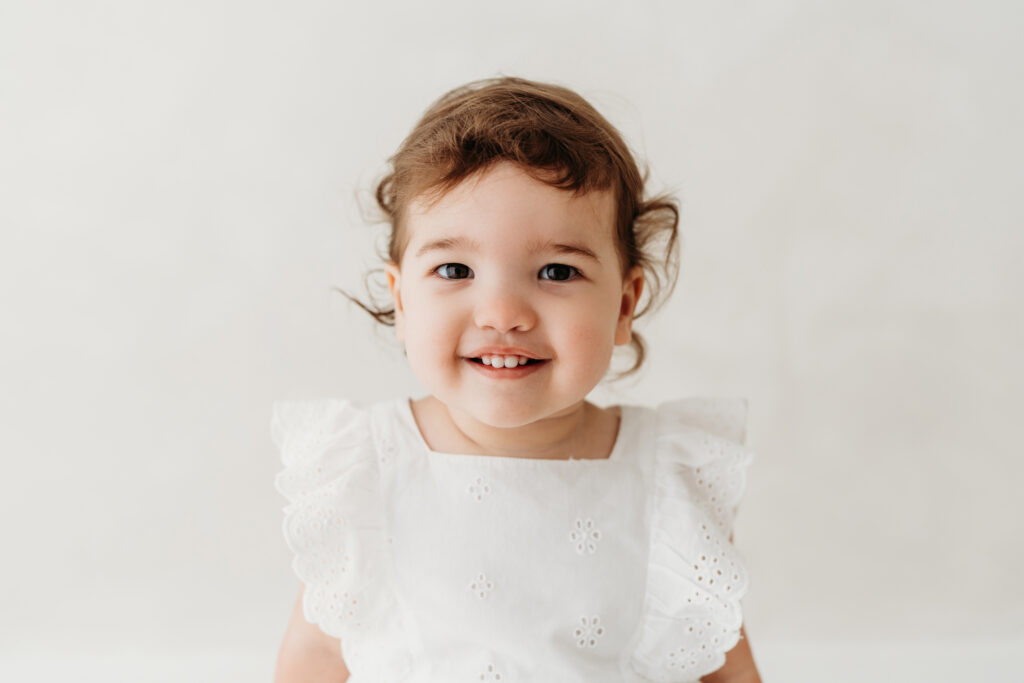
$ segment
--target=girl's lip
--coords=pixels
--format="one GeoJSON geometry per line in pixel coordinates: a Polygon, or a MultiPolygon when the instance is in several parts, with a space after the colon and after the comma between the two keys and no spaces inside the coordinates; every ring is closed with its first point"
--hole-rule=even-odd
{"type": "Polygon", "coordinates": [[[464,361],[472,366],[471,367],[485,376],[490,378],[501,379],[515,379],[524,377],[533,373],[546,366],[548,360],[538,360],[538,362],[521,365],[510,368],[501,367],[497,368],[477,362],[469,358],[464,361]]]}
{"type": "Polygon", "coordinates": [[[519,356],[535,360],[548,360],[541,358],[537,355],[524,349],[513,347],[499,347],[486,347],[477,349],[464,357],[469,358],[480,358],[483,356],[499,355],[504,356],[519,356]]]}

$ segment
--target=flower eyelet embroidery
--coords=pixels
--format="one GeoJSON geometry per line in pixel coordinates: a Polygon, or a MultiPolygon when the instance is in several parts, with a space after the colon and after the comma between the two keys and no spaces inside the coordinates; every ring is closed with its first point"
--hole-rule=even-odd
{"type": "Polygon", "coordinates": [[[490,494],[491,490],[489,486],[486,482],[483,477],[477,477],[474,483],[468,487],[468,493],[478,501],[480,501],[486,496],[490,494]]]}
{"type": "Polygon", "coordinates": [[[588,518],[584,521],[578,517],[574,523],[574,527],[569,536],[571,542],[575,544],[575,547],[578,554],[582,555],[587,553],[592,554],[596,552],[597,544],[601,538],[601,533],[596,527],[592,519],[588,518]]]}
{"type": "Polygon", "coordinates": [[[480,573],[473,582],[469,583],[469,588],[481,599],[485,599],[494,586],[493,583],[489,581],[484,573],[480,573]]]}
{"type": "Polygon", "coordinates": [[[325,602],[325,608],[328,614],[347,623],[354,623],[357,627],[361,626],[361,615],[362,611],[360,602],[346,591],[340,595],[336,592],[329,595],[319,593],[317,597],[325,602]]]}
{"type": "Polygon", "coordinates": [[[581,648],[588,647],[595,647],[598,641],[604,633],[604,629],[599,622],[599,617],[595,615],[590,617],[585,616],[581,616],[579,620],[580,625],[575,628],[573,635],[577,642],[577,646],[581,648]]]}
{"type": "Polygon", "coordinates": [[[667,667],[673,670],[677,669],[684,672],[697,665],[697,660],[693,658],[693,653],[687,651],[686,647],[681,647],[668,653],[667,662],[667,667]]]}
{"type": "Polygon", "coordinates": [[[480,674],[479,681],[501,681],[501,674],[497,672],[493,664],[488,664],[486,671],[480,674]]]}
{"type": "Polygon", "coordinates": [[[390,462],[395,452],[395,447],[391,440],[385,437],[381,437],[379,444],[379,459],[382,465],[386,465],[390,462]]]}

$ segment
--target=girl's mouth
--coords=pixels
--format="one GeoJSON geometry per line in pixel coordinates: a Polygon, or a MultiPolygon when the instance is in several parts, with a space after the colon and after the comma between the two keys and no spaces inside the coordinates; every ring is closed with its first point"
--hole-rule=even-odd
{"type": "MultiPolygon", "coordinates": [[[[540,363],[545,361],[541,359],[523,359],[527,362],[523,363],[519,363],[515,366],[512,366],[513,368],[519,366],[540,363]]],[[[482,358],[469,358],[468,360],[475,362],[479,364],[484,365],[490,367],[493,365],[490,363],[484,363],[482,358]]],[[[503,365],[493,367],[509,367],[503,365]]]]}
{"type": "Polygon", "coordinates": [[[487,377],[501,379],[514,379],[524,377],[533,373],[547,365],[550,360],[544,359],[526,359],[525,363],[515,365],[511,367],[506,367],[502,364],[495,366],[484,364],[482,358],[465,358],[466,362],[475,370],[487,377]]]}

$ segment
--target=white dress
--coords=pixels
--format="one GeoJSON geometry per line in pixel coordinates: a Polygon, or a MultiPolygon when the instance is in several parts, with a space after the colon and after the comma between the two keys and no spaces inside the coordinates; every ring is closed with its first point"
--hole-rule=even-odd
{"type": "Polygon", "coordinates": [[[407,398],[362,406],[344,400],[330,398],[274,402],[271,432],[286,468],[276,476],[276,488],[290,501],[284,508],[284,537],[294,556],[293,568],[305,586],[304,617],[338,639],[353,683],[557,682],[562,683],[687,683],[718,669],[737,642],[742,621],[740,600],[749,585],[742,557],[728,540],[753,454],[745,445],[746,399],[685,398],[652,408],[625,405],[614,450],[607,459],[544,460],[445,453],[430,451],[416,425],[407,398]]]}

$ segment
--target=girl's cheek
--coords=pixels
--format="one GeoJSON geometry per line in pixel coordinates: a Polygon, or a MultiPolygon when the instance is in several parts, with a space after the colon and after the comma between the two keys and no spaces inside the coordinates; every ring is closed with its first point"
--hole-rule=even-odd
{"type": "Polygon", "coordinates": [[[582,354],[590,355],[607,344],[613,334],[606,330],[606,325],[600,324],[595,321],[587,321],[570,325],[565,328],[565,338],[569,347],[582,354]]]}
{"type": "Polygon", "coordinates": [[[560,316],[567,324],[566,330],[576,344],[594,344],[601,345],[613,341],[614,335],[614,327],[618,317],[619,304],[618,300],[612,301],[607,297],[601,296],[596,296],[588,301],[576,303],[574,307],[568,310],[566,315],[560,316]]]}
{"type": "Polygon", "coordinates": [[[436,306],[432,307],[420,305],[415,307],[409,307],[406,311],[406,345],[417,347],[417,354],[424,356],[434,356],[451,353],[451,347],[456,346],[455,341],[459,335],[460,329],[444,306],[436,306]]]}

